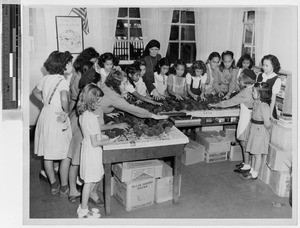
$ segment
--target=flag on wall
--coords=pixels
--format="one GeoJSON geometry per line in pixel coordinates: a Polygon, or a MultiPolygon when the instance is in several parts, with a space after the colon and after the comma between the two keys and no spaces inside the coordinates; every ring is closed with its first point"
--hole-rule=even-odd
{"type": "Polygon", "coordinates": [[[80,17],[82,18],[83,22],[83,29],[86,35],[89,33],[89,28],[87,14],[87,9],[85,8],[72,8],[71,12],[75,13],[76,14],[80,17]]]}

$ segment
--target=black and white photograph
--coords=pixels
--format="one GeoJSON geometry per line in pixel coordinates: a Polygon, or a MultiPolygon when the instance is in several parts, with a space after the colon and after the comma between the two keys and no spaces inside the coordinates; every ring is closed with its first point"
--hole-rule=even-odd
{"type": "Polygon", "coordinates": [[[166,3],[155,1],[112,1],[104,3],[78,0],[72,1],[3,1],[0,8],[2,29],[1,51],[0,130],[1,151],[4,155],[1,169],[3,178],[1,219],[7,227],[58,225],[157,226],[298,226],[298,102],[299,4],[295,1],[254,1],[254,3],[234,1],[226,3],[193,1],[166,3]]]}

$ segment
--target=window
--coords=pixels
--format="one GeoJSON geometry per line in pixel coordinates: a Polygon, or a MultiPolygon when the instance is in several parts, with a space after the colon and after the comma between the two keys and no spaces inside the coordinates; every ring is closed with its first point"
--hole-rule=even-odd
{"type": "Polygon", "coordinates": [[[248,53],[253,59],[255,63],[255,11],[245,11],[243,17],[243,31],[242,50],[242,55],[248,53]]]}
{"type": "Polygon", "coordinates": [[[171,25],[171,30],[170,34],[169,43],[166,56],[169,58],[173,64],[178,58],[183,59],[187,63],[191,63],[195,60],[196,56],[195,28],[195,19],[194,12],[185,8],[184,10],[174,10],[171,25]]]}
{"type": "Polygon", "coordinates": [[[125,60],[129,61],[138,59],[143,53],[144,47],[143,45],[142,32],[140,16],[140,12],[139,8],[119,8],[119,10],[116,28],[115,37],[115,43],[113,52],[115,56],[116,56],[121,60],[125,60]]]}

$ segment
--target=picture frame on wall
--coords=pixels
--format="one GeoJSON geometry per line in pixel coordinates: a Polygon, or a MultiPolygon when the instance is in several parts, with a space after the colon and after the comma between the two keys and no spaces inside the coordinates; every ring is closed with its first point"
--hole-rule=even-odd
{"type": "Polygon", "coordinates": [[[58,51],[63,52],[68,51],[72,54],[78,54],[82,52],[84,47],[83,39],[82,18],[77,16],[57,16],[55,17],[56,21],[56,27],[57,45],[58,51]]]}

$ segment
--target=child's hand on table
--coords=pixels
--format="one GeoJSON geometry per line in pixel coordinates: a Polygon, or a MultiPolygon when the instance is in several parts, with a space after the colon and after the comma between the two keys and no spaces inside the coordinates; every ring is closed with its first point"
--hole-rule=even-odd
{"type": "Polygon", "coordinates": [[[120,124],[116,124],[116,126],[117,128],[126,130],[129,129],[129,125],[126,123],[118,123],[120,124]]]}
{"type": "Polygon", "coordinates": [[[183,100],[182,96],[177,94],[175,94],[175,98],[178,100],[183,100]]]}

